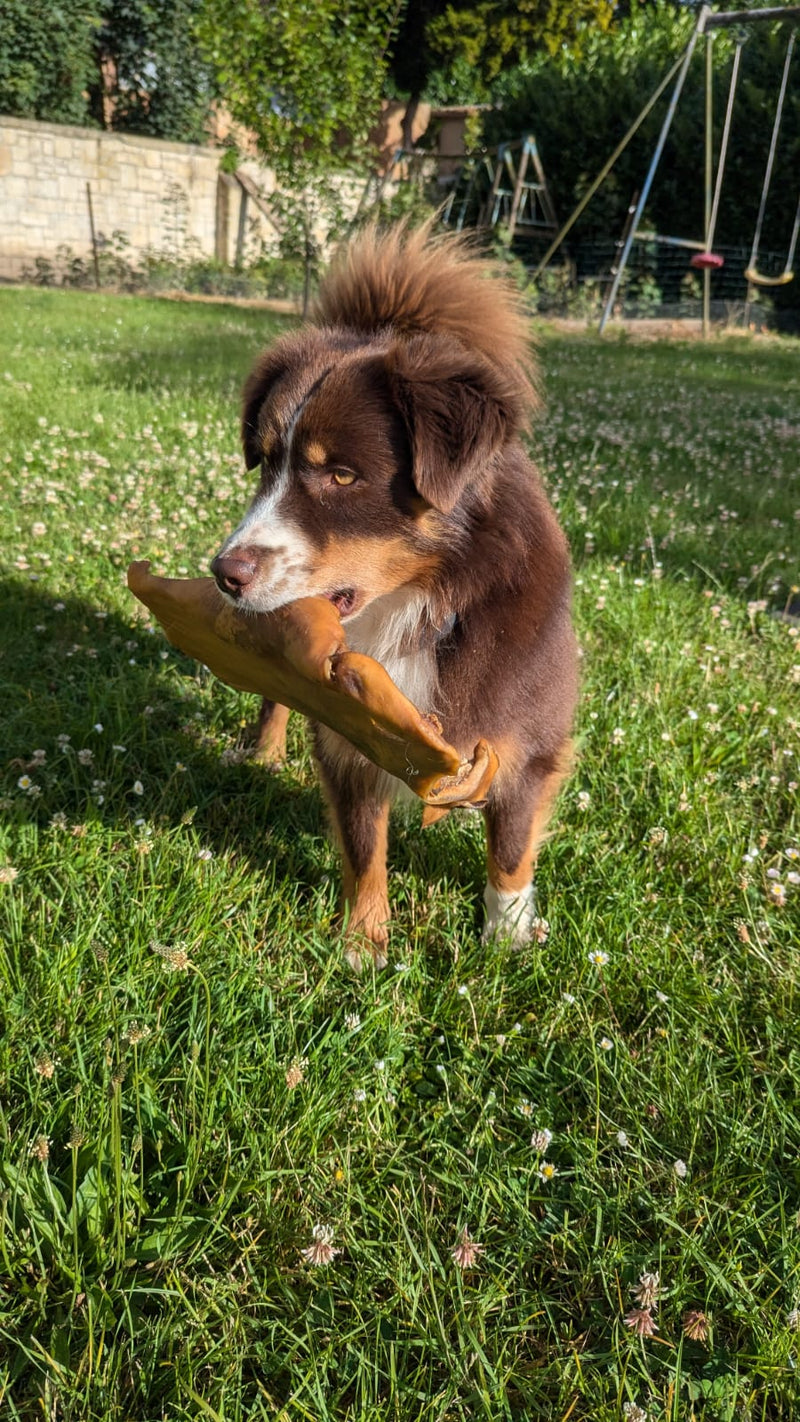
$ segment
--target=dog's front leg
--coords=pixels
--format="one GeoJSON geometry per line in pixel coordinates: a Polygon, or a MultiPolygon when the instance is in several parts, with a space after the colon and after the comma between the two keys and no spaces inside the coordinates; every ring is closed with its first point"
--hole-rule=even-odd
{"type": "Polygon", "coordinates": [[[376,768],[367,765],[350,747],[331,755],[332,739],[341,747],[347,744],[318,727],[316,748],[322,783],[343,862],[343,915],[345,923],[346,959],[357,972],[361,970],[364,951],[371,953],[377,968],[385,967],[388,938],[389,907],[386,863],[390,801],[381,785],[385,778],[376,768]]]}
{"type": "Polygon", "coordinates": [[[256,727],[256,735],[250,759],[268,766],[282,766],[286,759],[287,749],[286,743],[289,709],[282,705],[263,698],[256,727]]]}
{"type": "Polygon", "coordinates": [[[483,936],[486,942],[495,936],[507,940],[514,949],[522,948],[532,937],[537,921],[534,873],[539,851],[556,796],[571,766],[571,743],[567,743],[552,760],[532,762],[508,784],[498,783],[486,808],[488,874],[485,894],[486,918],[483,936]]]}

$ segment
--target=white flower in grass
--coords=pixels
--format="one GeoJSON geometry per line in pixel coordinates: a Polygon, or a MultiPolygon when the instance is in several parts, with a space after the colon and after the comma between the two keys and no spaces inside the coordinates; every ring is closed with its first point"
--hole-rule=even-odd
{"type": "Polygon", "coordinates": [[[786,905],[786,891],[785,887],[782,883],[773,881],[768,885],[767,896],[769,901],[780,908],[786,905]]]}
{"type": "Polygon", "coordinates": [[[558,1173],[556,1166],[550,1161],[543,1161],[539,1167],[537,1173],[540,1180],[545,1184],[551,1183],[554,1178],[558,1173]]]}
{"type": "Polygon", "coordinates": [[[354,1100],[359,1103],[363,1102],[366,1098],[366,1091],[362,1088],[357,1088],[354,1092],[354,1100]]]}
{"type": "Polygon", "coordinates": [[[619,1148],[625,1149],[629,1147],[630,1143],[627,1135],[623,1130],[619,1130],[616,1137],[619,1148]]]}
{"type": "Polygon", "coordinates": [[[610,961],[609,954],[602,950],[593,950],[588,955],[588,961],[597,968],[602,968],[610,961]]]}
{"type": "Polygon", "coordinates": [[[673,1164],[673,1172],[678,1178],[682,1180],[686,1178],[688,1171],[686,1163],[681,1159],[677,1159],[673,1164]]]}
{"type": "Polygon", "coordinates": [[[574,1005],[576,1001],[576,996],[568,992],[564,992],[562,995],[562,1002],[568,1006],[574,1005]]]}
{"type": "Polygon", "coordinates": [[[628,1402],[623,1405],[623,1416],[626,1422],[647,1422],[648,1416],[647,1411],[634,1402],[628,1402]]]}
{"type": "Polygon", "coordinates": [[[548,1149],[553,1137],[552,1132],[547,1128],[541,1128],[533,1133],[531,1140],[531,1145],[534,1150],[539,1153],[544,1154],[548,1149]]]}
{"type": "Polygon", "coordinates": [[[18,876],[19,872],[17,868],[9,865],[0,866],[0,884],[10,884],[14,882],[18,876]]]}
{"type": "Polygon", "coordinates": [[[300,1251],[303,1258],[314,1267],[329,1265],[342,1250],[333,1246],[333,1229],[327,1225],[315,1225],[312,1230],[312,1244],[300,1251]]]}
{"type": "Polygon", "coordinates": [[[350,1031],[356,1031],[361,1025],[360,1015],[356,1012],[351,1012],[346,1014],[345,1019],[345,1026],[350,1031]]]}
{"type": "Polygon", "coordinates": [[[612,1040],[605,1036],[600,1039],[598,1044],[601,1050],[605,1052],[611,1051],[614,1045],[612,1040]]]}
{"type": "Polygon", "coordinates": [[[591,798],[588,792],[582,791],[577,794],[577,807],[579,811],[584,812],[588,810],[591,802],[591,798]]]}
{"type": "Polygon", "coordinates": [[[77,758],[80,764],[85,765],[91,765],[93,761],[93,751],[88,748],[83,748],[77,752],[77,758]]]}
{"type": "Polygon", "coordinates": [[[26,793],[30,789],[33,784],[33,782],[28,775],[24,775],[18,778],[17,784],[18,788],[26,793]]]}
{"type": "Polygon", "coordinates": [[[133,784],[132,789],[132,793],[138,796],[143,796],[144,792],[144,786],[140,780],[136,780],[133,784]]]}
{"type": "Polygon", "coordinates": [[[462,1229],[457,1243],[450,1255],[460,1269],[465,1270],[473,1267],[480,1255],[485,1253],[485,1248],[471,1238],[467,1226],[462,1229]]]}
{"type": "Polygon", "coordinates": [[[657,1305],[661,1293],[660,1284],[660,1276],[658,1272],[644,1272],[639,1278],[638,1284],[632,1288],[632,1292],[638,1303],[644,1308],[651,1309],[657,1305]]]}
{"type": "Polygon", "coordinates": [[[213,852],[207,848],[202,848],[196,852],[196,860],[203,862],[210,862],[213,858],[213,852]]]}
{"type": "Polygon", "coordinates": [[[537,917],[532,920],[530,931],[532,939],[541,945],[547,942],[550,932],[550,924],[546,919],[537,917]]]}

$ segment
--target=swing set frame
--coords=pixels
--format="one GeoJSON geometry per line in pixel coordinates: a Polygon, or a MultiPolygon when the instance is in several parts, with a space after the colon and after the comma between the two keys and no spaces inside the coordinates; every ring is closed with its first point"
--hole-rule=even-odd
{"type": "MultiPolygon", "coordinates": [[[[707,3],[700,8],[695,26],[686,49],[662,80],[575,209],[555,237],[533,273],[534,280],[540,275],[671,81],[675,80],[668,107],[643,185],[628,215],[621,253],[611,273],[612,279],[599,325],[601,334],[613,310],[634,241],[639,234],[639,224],[644,211],[698,41],[706,38],[705,162],[704,167],[705,231],[703,243],[675,241],[675,245],[690,246],[698,252],[694,263],[703,273],[703,335],[708,336],[710,328],[710,283],[712,270],[721,265],[721,259],[714,257],[712,249],[742,43],[737,44],[713,196],[712,49],[714,31],[725,28],[744,27],[763,22],[788,21],[800,26],[800,4],[714,13],[707,3]]],[[[785,271],[777,278],[763,278],[755,268],[758,246],[780,122],[790,59],[794,43],[791,35],[775,120],[755,239],[746,275],[749,284],[780,285],[792,279],[791,267],[800,226],[800,198],[785,271]]]]}

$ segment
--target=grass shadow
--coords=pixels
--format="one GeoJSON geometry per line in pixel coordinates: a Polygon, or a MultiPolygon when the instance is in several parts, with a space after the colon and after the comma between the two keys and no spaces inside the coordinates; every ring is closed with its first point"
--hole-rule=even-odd
{"type": "Polygon", "coordinates": [[[275,773],[247,762],[229,763],[223,753],[242,739],[241,699],[222,685],[201,671],[132,613],[131,619],[76,596],[59,600],[38,585],[7,578],[0,582],[0,662],[7,696],[5,813],[14,816],[20,779],[26,776],[42,789],[35,817],[46,825],[54,814],[73,822],[92,819],[113,832],[142,817],[176,825],[190,815],[204,843],[216,853],[235,848],[256,869],[270,867],[281,877],[290,875],[308,886],[320,882],[319,858],[312,847],[326,831],[319,789],[291,771],[275,773]],[[36,750],[46,752],[41,769],[35,767],[36,750]]]}

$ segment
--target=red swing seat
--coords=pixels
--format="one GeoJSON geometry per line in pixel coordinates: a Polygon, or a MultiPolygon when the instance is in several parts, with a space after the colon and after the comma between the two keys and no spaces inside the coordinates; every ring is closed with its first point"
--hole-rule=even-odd
{"type": "Polygon", "coordinates": [[[693,254],[690,260],[690,266],[695,269],[704,270],[719,270],[724,264],[724,258],[717,254],[705,251],[693,254]]]}

